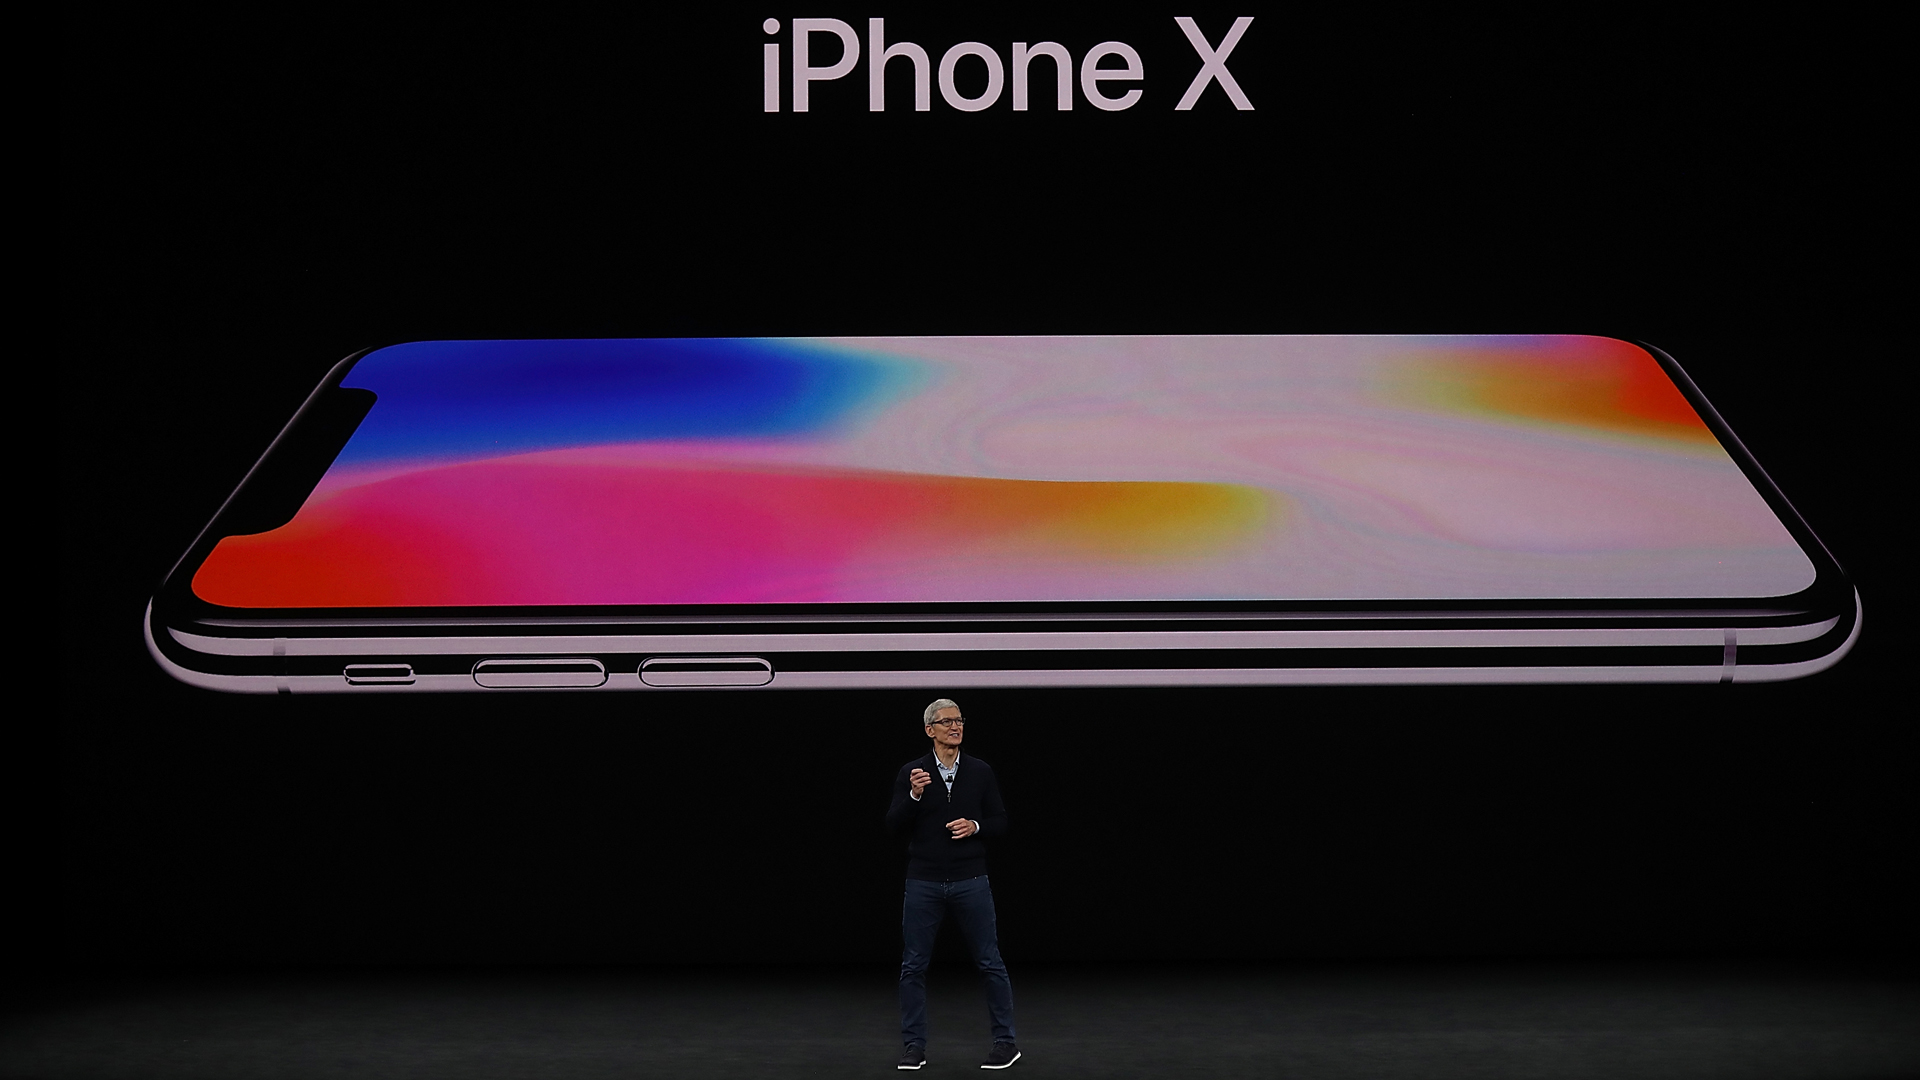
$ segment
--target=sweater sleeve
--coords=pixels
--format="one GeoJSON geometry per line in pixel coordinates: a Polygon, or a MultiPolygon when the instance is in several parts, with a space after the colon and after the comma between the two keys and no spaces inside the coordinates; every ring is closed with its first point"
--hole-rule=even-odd
{"type": "Polygon", "coordinates": [[[909,831],[925,803],[911,799],[911,785],[909,779],[914,764],[910,763],[901,768],[894,783],[891,802],[885,817],[888,832],[901,833],[909,831]]]}

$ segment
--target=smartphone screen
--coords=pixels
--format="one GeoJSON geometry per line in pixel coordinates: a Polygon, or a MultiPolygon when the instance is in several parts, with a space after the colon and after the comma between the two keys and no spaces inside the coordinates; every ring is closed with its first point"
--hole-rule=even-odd
{"type": "Polygon", "coordinates": [[[367,353],[339,381],[374,402],[290,520],[264,531],[221,536],[191,575],[192,596],[218,608],[242,610],[696,605],[1027,604],[1104,602],[1680,600],[1785,597],[1814,585],[1816,565],[1660,362],[1638,345],[1602,337],[1282,337],[1278,336],[444,341],[397,345],[367,353]]]}

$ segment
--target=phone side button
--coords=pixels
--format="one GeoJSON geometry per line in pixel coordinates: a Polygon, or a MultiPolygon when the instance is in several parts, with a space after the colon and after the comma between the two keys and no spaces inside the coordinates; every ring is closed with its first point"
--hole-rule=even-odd
{"type": "Polygon", "coordinates": [[[657,687],[700,687],[761,686],[771,682],[774,674],[771,664],[764,659],[752,657],[663,657],[647,660],[640,666],[639,677],[644,684],[657,687]]]}
{"type": "Polygon", "coordinates": [[[544,658],[492,659],[479,662],[473,669],[473,678],[480,686],[490,688],[592,688],[604,684],[607,678],[604,666],[597,660],[585,658],[552,659],[544,658]]]}
{"type": "Polygon", "coordinates": [[[405,685],[414,683],[414,672],[409,664],[352,664],[345,666],[343,674],[349,685],[405,685]]]}

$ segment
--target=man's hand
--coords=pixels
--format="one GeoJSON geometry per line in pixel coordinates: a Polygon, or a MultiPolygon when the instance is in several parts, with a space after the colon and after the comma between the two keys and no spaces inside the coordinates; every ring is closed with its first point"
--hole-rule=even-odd
{"type": "Polygon", "coordinates": [[[946,826],[949,830],[954,840],[963,839],[973,834],[976,830],[974,823],[970,820],[962,818],[948,822],[946,826]]]}
{"type": "Polygon", "coordinates": [[[923,790],[931,781],[931,776],[926,770],[915,768],[910,774],[909,779],[911,787],[911,795],[913,799],[918,800],[922,797],[923,790]]]}

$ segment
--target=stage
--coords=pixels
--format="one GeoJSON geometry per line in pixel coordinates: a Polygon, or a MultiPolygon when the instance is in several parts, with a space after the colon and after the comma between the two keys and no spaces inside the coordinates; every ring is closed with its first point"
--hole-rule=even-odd
{"type": "MultiPolygon", "coordinates": [[[[1200,18],[1209,42],[1253,11],[1231,66],[1256,110],[1211,89],[1192,110],[1176,106],[1200,62],[1171,10],[879,6],[842,15],[928,48],[1129,42],[1150,71],[1139,108],[911,109],[911,61],[892,65],[893,108],[873,113],[867,73],[816,81],[809,112],[765,110],[767,47],[793,48],[794,10],[703,6],[567,12],[77,10],[62,38],[55,385],[57,499],[28,504],[27,626],[57,626],[54,706],[27,700],[10,732],[12,964],[42,973],[0,983],[0,1079],[894,1077],[904,843],[883,828],[892,778],[928,748],[921,711],[936,696],[962,701],[967,744],[1001,779],[1012,825],[989,859],[1027,1077],[1891,1078],[1920,1076],[1919,729],[1910,718],[1912,540],[1897,518],[1909,415],[1904,277],[1876,270],[1907,212],[1889,65],[1867,53],[1903,37],[1894,20],[1824,10],[1771,20],[1665,10],[1250,8],[1200,18]],[[332,367],[355,350],[410,341],[731,336],[1323,334],[1611,334],[1671,353],[1846,571],[1866,610],[1857,647],[1829,671],[1781,684],[782,690],[252,696],[196,690],[160,670],[141,635],[153,592],[332,367]]],[[[989,1048],[983,1002],[967,970],[935,967],[929,1075],[973,1075],[989,1048]]],[[[1357,599],[1397,595],[1393,567],[1357,599]]]]}
{"type": "MultiPolygon", "coordinates": [[[[1017,965],[1014,970],[1022,1058],[1012,1069],[1033,1077],[1542,1078],[1886,1078],[1920,1075],[1920,981],[1896,969],[1751,963],[1593,963],[1195,966],[1017,965]]],[[[95,975],[10,1015],[0,1038],[0,1072],[11,1077],[241,1080],[378,1076],[425,1078],[840,1077],[897,1075],[891,972],[882,968],[706,967],[616,969],[95,975]]],[[[933,975],[928,1075],[975,1075],[989,1044],[980,996],[969,970],[942,966],[933,975]]]]}

